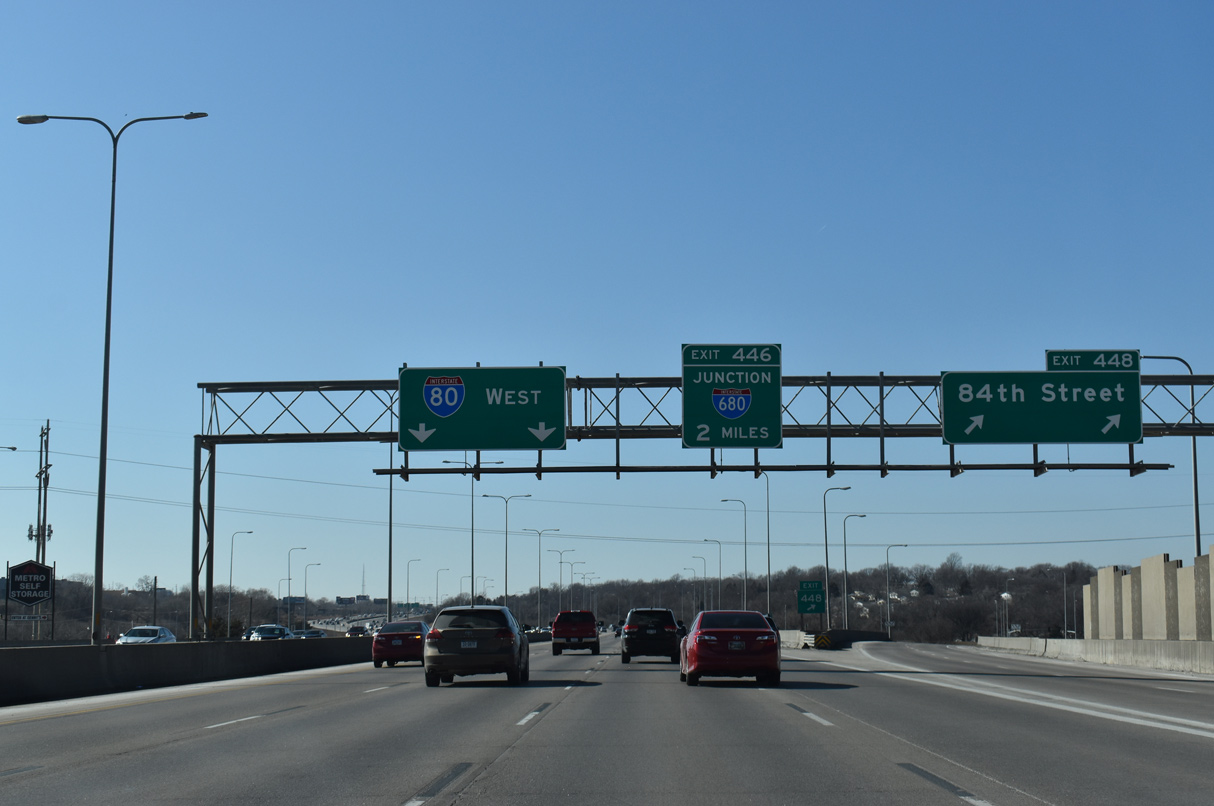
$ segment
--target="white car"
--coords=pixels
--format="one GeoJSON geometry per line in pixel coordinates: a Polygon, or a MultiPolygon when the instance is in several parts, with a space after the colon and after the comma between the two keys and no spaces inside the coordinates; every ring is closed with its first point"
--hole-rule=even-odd
{"type": "Polygon", "coordinates": [[[132,628],[117,638],[117,644],[143,644],[170,643],[177,642],[174,634],[165,627],[147,625],[132,628]]]}

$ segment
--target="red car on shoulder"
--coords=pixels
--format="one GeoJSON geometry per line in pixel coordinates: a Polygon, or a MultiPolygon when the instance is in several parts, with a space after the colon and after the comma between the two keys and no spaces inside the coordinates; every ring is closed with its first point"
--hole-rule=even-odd
{"type": "Polygon", "coordinates": [[[776,686],[780,685],[780,637],[760,612],[740,611],[704,611],[699,614],[680,646],[680,679],[695,687],[703,676],[747,677],[756,676],[759,685],[776,686]]]}
{"type": "Polygon", "coordinates": [[[561,655],[563,650],[578,649],[589,649],[594,656],[600,654],[599,628],[592,611],[563,611],[558,614],[552,625],[552,655],[561,655]]]}
{"type": "Polygon", "coordinates": [[[398,662],[423,661],[423,652],[426,638],[429,632],[429,626],[423,621],[403,621],[386,623],[374,637],[372,645],[372,657],[375,668],[380,668],[385,661],[390,668],[398,662]]]}

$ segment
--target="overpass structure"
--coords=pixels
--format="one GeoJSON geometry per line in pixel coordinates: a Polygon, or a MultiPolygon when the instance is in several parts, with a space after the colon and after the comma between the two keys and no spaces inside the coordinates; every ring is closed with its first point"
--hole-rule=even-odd
{"type": "MultiPolygon", "coordinates": [[[[786,375],[781,378],[781,432],[784,440],[822,440],[821,462],[786,464],[768,460],[770,449],[754,449],[751,461],[726,463],[723,451],[709,448],[687,453],[697,461],[675,464],[646,464],[625,462],[624,443],[631,440],[682,440],[682,377],[566,377],[564,390],[566,458],[580,441],[613,441],[614,463],[544,465],[544,450],[503,454],[535,458],[483,466],[478,449],[471,470],[474,475],[569,473],[627,473],[818,472],[829,478],[837,472],[946,472],[953,476],[969,471],[1020,470],[1040,475],[1050,470],[1124,470],[1131,475],[1172,468],[1171,464],[1136,461],[1134,443],[1125,445],[1125,460],[1101,462],[1043,462],[1036,444],[1022,446],[1025,456],[1019,461],[982,462],[959,458],[958,452],[979,455],[982,447],[944,444],[940,405],[940,375],[786,375]],[[941,457],[936,462],[890,462],[886,452],[891,440],[936,440],[941,457]],[[837,440],[863,440],[874,446],[871,461],[838,463],[833,456],[837,440]]],[[[194,440],[194,474],[190,638],[213,638],[214,521],[217,450],[223,445],[376,442],[398,443],[399,378],[393,380],[199,383],[202,394],[202,429],[194,440]]],[[[1142,439],[1214,435],[1214,417],[1201,418],[1200,411],[1213,407],[1214,375],[1141,375],[1142,439]]],[[[406,480],[416,475],[467,475],[465,466],[424,466],[411,461],[411,451],[402,451],[399,466],[371,470],[377,475],[398,476],[406,480]]]]}

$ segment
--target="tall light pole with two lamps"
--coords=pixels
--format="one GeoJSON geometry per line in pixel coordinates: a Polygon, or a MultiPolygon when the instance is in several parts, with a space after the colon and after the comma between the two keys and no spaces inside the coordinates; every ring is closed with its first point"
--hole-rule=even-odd
{"type": "Polygon", "coordinates": [[[449,571],[449,568],[442,568],[436,570],[436,584],[435,607],[435,614],[437,615],[439,608],[440,597],[439,594],[439,575],[444,571],[449,571]]]}
{"type": "Polygon", "coordinates": [[[308,629],[307,613],[308,601],[307,585],[308,575],[308,568],[315,566],[319,566],[322,564],[318,562],[318,563],[305,564],[305,573],[304,602],[303,629],[308,629]]]}
{"type": "Polygon", "coordinates": [[[527,528],[523,530],[537,533],[537,599],[536,626],[542,624],[541,600],[542,584],[542,534],[549,531],[556,532],[560,532],[559,528],[543,529],[543,530],[527,528]]]}
{"type": "Polygon", "coordinates": [[[504,534],[505,538],[504,547],[504,587],[503,602],[506,607],[509,607],[508,560],[509,523],[508,516],[508,509],[509,501],[514,498],[529,498],[532,494],[519,494],[508,496],[486,494],[482,494],[482,497],[497,498],[503,500],[505,504],[505,523],[504,534]]]}
{"type": "MultiPolygon", "coordinates": [[[[162,120],[192,120],[207,117],[207,113],[193,112],[183,115],[137,118],[126,123],[115,133],[111,127],[100,119],[91,117],[47,115],[23,115],[16,118],[20,124],[40,124],[52,120],[90,121],[101,125],[112,138],[112,165],[107,282],[103,353],[102,386],[97,503],[91,637],[91,644],[98,645],[102,642],[101,625],[103,610],[102,600],[106,482],[106,470],[108,447],[108,422],[114,251],[117,163],[119,138],[131,126],[137,123],[162,120]]],[[[210,637],[211,626],[207,624],[204,631],[210,637]]],[[[196,619],[191,618],[191,634],[196,619]]],[[[196,607],[192,598],[191,609],[196,607]]],[[[194,563],[197,567],[197,556],[194,563]]]]}
{"type": "Polygon", "coordinates": [[[718,594],[716,604],[718,608],[722,607],[722,589],[723,585],[722,564],[722,542],[714,539],[704,539],[703,542],[712,542],[718,544],[718,594]]]}
{"type": "Polygon", "coordinates": [[[291,553],[296,550],[307,550],[307,547],[294,547],[288,550],[288,571],[287,584],[288,588],[287,597],[287,619],[288,621],[287,628],[291,630],[292,614],[291,575],[291,553]]]}
{"type": "MultiPolygon", "coordinates": [[[[550,549],[546,551],[558,554],[558,601],[557,612],[561,610],[563,603],[562,593],[563,575],[563,565],[567,563],[563,558],[563,554],[575,551],[575,549],[556,550],[550,549]]],[[[572,567],[571,569],[571,586],[572,584],[572,567]]]]}
{"type": "MultiPolygon", "coordinates": [[[[412,612],[412,605],[410,583],[411,565],[412,563],[421,561],[419,558],[407,560],[406,583],[406,607],[410,608],[410,612],[412,612]]],[[[389,601],[388,610],[390,616],[392,612],[392,603],[389,601]]]]}
{"type": "MultiPolygon", "coordinates": [[[[470,605],[475,605],[475,489],[476,474],[474,465],[465,460],[441,460],[445,464],[462,464],[468,469],[471,479],[470,502],[470,567],[472,579],[472,584],[470,592],[470,605]]],[[[484,462],[478,464],[503,464],[502,460],[493,462],[484,462]]]]}
{"type": "Polygon", "coordinates": [[[892,626],[890,606],[891,589],[890,584],[890,575],[889,571],[890,567],[889,550],[895,547],[907,547],[907,544],[893,544],[886,547],[886,581],[887,585],[886,608],[886,616],[887,638],[892,638],[892,626]]]}

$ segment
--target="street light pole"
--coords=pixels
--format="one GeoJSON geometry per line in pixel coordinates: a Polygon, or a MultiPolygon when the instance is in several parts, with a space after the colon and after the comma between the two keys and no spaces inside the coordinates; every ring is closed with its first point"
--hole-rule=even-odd
{"type": "Polygon", "coordinates": [[[760,471],[759,475],[763,476],[766,482],[766,491],[767,549],[767,614],[771,615],[771,557],[770,502],[770,478],[765,471],[760,471]]]}
{"type": "Polygon", "coordinates": [[[843,524],[843,555],[844,559],[843,582],[842,600],[843,620],[843,629],[847,630],[849,625],[848,612],[849,608],[848,587],[848,573],[847,552],[846,529],[846,523],[849,518],[856,517],[863,518],[867,516],[863,514],[852,514],[845,516],[843,524]]]}
{"type": "Polygon", "coordinates": [[[703,597],[706,601],[707,597],[707,583],[706,560],[704,557],[697,555],[693,555],[693,559],[701,559],[703,568],[702,579],[704,580],[702,584],[704,588],[703,597]]]}
{"type": "Polygon", "coordinates": [[[827,489],[823,495],[824,552],[824,581],[823,585],[825,594],[825,622],[826,628],[829,632],[830,626],[830,599],[829,576],[829,549],[826,500],[827,495],[830,491],[837,490],[851,490],[850,486],[832,487],[827,489]]]}
{"type": "Polygon", "coordinates": [[[504,548],[504,604],[508,609],[509,603],[508,562],[508,541],[509,537],[508,518],[508,509],[509,501],[513,498],[526,498],[531,497],[531,494],[526,494],[507,496],[498,495],[482,494],[482,497],[498,498],[505,502],[505,526],[504,533],[505,537],[504,548]]]}
{"type": "MultiPolygon", "coordinates": [[[[1191,451],[1193,502],[1193,513],[1195,544],[1195,558],[1200,557],[1202,552],[1201,539],[1197,464],[1197,441],[1195,433],[1191,438],[1191,451]]],[[[1194,373],[1192,366],[1182,358],[1175,356],[1140,356],[1145,359],[1175,360],[1185,365],[1191,377],[1194,373]]],[[[1189,412],[1192,423],[1196,426],[1197,422],[1195,404],[1194,386],[1190,384],[1190,403],[1189,412]]]]}
{"type": "Polygon", "coordinates": [[[1008,590],[1010,586],[1010,582],[1015,580],[1015,578],[1007,578],[1005,582],[1005,588],[1002,597],[1004,604],[1004,627],[1005,637],[1010,637],[1010,594],[1008,590]]]}
{"type": "Polygon", "coordinates": [[[253,534],[252,530],[234,532],[231,537],[230,560],[229,587],[227,625],[227,637],[231,639],[231,619],[232,597],[234,546],[234,539],[237,534],[253,534]]]}
{"type": "Polygon", "coordinates": [[[886,617],[887,639],[892,639],[892,625],[890,609],[891,588],[890,587],[890,567],[889,552],[892,547],[907,547],[907,544],[894,544],[886,547],[886,581],[887,585],[886,608],[886,617]]]}
{"type": "Polygon", "coordinates": [[[721,499],[722,502],[736,502],[742,504],[744,513],[744,565],[742,591],[742,609],[748,608],[747,582],[748,576],[748,539],[747,532],[748,512],[746,503],[740,499],[721,499]]]}
{"type": "MultiPolygon", "coordinates": [[[[410,583],[411,563],[420,561],[420,557],[407,561],[406,586],[406,606],[411,608],[411,594],[410,583]]],[[[389,600],[388,607],[389,617],[391,617],[392,609],[392,602],[389,600]]]]}
{"type": "MultiPolygon", "coordinates": [[[[563,553],[576,551],[574,549],[556,550],[550,549],[546,551],[553,553],[558,553],[558,605],[557,610],[560,611],[563,603],[562,599],[563,565],[567,562],[563,560],[563,553]]],[[[571,584],[572,582],[572,569],[571,571],[571,584]]]]}
{"type": "Polygon", "coordinates": [[[295,550],[306,550],[306,547],[295,547],[288,550],[288,573],[287,582],[288,586],[287,601],[287,611],[288,619],[287,630],[291,629],[292,613],[291,588],[291,553],[295,550]]]}
{"type": "Polygon", "coordinates": [[[303,624],[303,628],[307,630],[307,611],[308,599],[307,588],[308,568],[321,565],[321,563],[312,563],[305,565],[304,611],[303,624]]]}
{"type": "MultiPolygon", "coordinates": [[[[470,568],[473,585],[473,589],[470,593],[470,604],[475,607],[475,505],[475,488],[476,474],[474,470],[474,465],[464,460],[442,460],[442,463],[461,464],[468,468],[471,480],[470,497],[470,568]]],[[[486,462],[482,464],[502,464],[501,460],[496,462],[486,462]]]]}
{"type": "Polygon", "coordinates": [[[723,580],[722,571],[722,545],[721,541],[712,539],[704,539],[704,542],[715,542],[718,546],[718,595],[716,604],[718,608],[723,607],[722,598],[722,584],[723,580]]]}
{"type": "Polygon", "coordinates": [[[439,608],[439,603],[440,599],[439,594],[439,575],[444,571],[449,571],[449,568],[443,568],[436,571],[436,585],[435,608],[435,615],[437,615],[439,608]]]}
{"type": "Polygon", "coordinates": [[[559,528],[537,530],[539,529],[524,529],[524,531],[534,531],[537,535],[537,600],[536,623],[537,628],[542,624],[541,604],[542,582],[542,534],[547,531],[559,532],[559,528]]]}
{"type": "Polygon", "coordinates": [[[588,564],[588,561],[569,561],[571,574],[570,577],[570,592],[569,609],[573,611],[574,601],[573,579],[575,573],[574,566],[578,564],[588,564]]]}
{"type": "Polygon", "coordinates": [[[684,570],[688,570],[692,572],[693,577],[692,582],[692,596],[693,612],[695,608],[696,584],[697,578],[697,574],[695,569],[690,567],[685,567],[684,570]]]}
{"type": "MultiPolygon", "coordinates": [[[[109,125],[99,119],[91,117],[41,115],[24,115],[17,118],[20,124],[40,124],[50,120],[73,120],[94,122],[105,128],[112,141],[112,171],[106,304],[103,355],[102,390],[95,548],[95,560],[91,644],[96,645],[101,643],[104,539],[109,395],[113,277],[114,236],[115,229],[117,161],[119,138],[130,126],[141,122],[179,119],[190,120],[207,117],[207,113],[191,113],[183,115],[138,118],[128,122],[115,134],[109,125]]],[[[205,633],[210,638],[211,625],[207,623],[205,633]]]]}

